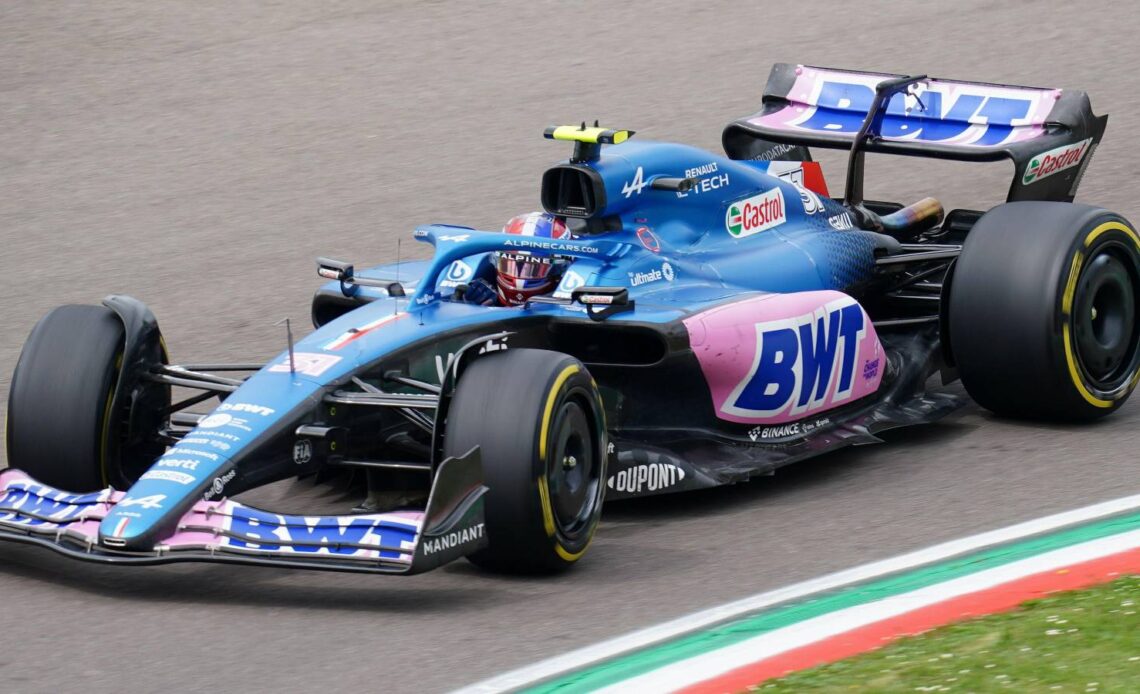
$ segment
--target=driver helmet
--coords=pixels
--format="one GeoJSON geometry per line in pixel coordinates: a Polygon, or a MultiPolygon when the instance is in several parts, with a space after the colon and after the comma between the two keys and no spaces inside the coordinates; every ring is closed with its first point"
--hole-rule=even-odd
{"type": "MultiPolygon", "coordinates": [[[[561,275],[567,261],[544,250],[537,249],[530,251],[500,251],[496,253],[497,291],[501,304],[508,306],[521,305],[534,296],[548,293],[553,290],[561,275]]],[[[542,212],[533,212],[512,218],[503,228],[503,233],[546,239],[569,239],[571,235],[564,221],[558,217],[542,212]]]]}

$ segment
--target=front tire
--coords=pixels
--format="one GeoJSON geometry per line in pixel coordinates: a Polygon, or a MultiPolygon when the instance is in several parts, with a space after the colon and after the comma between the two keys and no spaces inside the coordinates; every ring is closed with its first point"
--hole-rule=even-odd
{"type": "Polygon", "coordinates": [[[66,305],[52,310],[36,324],[24,345],[12,379],[8,403],[7,448],[8,463],[46,484],[68,491],[89,492],[105,488],[112,479],[111,463],[114,431],[111,403],[117,381],[124,342],[124,327],[114,312],[102,306],[66,305]]]}
{"type": "Polygon", "coordinates": [[[548,573],[566,569],[580,559],[592,540],[601,514],[607,451],[607,440],[601,399],[593,379],[580,361],[556,352],[528,349],[512,349],[480,357],[462,373],[448,412],[443,449],[447,456],[460,455],[479,445],[487,492],[485,513],[489,546],[469,557],[479,567],[511,573],[548,573]]]}
{"type": "Polygon", "coordinates": [[[970,232],[955,268],[948,311],[951,351],[967,391],[982,406],[1001,415],[1066,420],[1091,420],[1116,411],[1127,399],[1140,379],[1140,322],[1137,318],[1137,298],[1140,291],[1140,236],[1124,218],[1099,208],[1058,202],[1015,202],[998,206],[984,215],[970,232]]]}

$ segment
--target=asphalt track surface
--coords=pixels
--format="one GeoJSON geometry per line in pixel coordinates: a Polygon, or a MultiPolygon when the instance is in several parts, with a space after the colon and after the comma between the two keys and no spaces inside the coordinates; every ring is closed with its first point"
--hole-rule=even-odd
{"type": "MultiPolygon", "coordinates": [[[[723,124],[756,109],[771,62],[786,61],[1088,90],[1096,112],[1112,114],[1107,136],[1088,171],[1079,200],[1105,205],[1139,222],[1140,80],[1136,14],[1132,2],[636,3],[290,2],[0,3],[0,396],[4,397],[23,340],[38,317],[60,302],[94,303],[109,292],[128,292],[148,302],[159,317],[176,361],[265,359],[284,347],[278,318],[306,322],[317,254],[349,258],[362,265],[403,256],[424,257],[409,236],[415,223],[446,220],[490,229],[537,205],[539,174],[566,149],[539,137],[544,125],[588,119],[640,131],[639,137],[682,141],[717,150],[723,124]]],[[[77,564],[31,548],[0,546],[0,681],[6,691],[114,690],[385,691],[439,691],[726,600],[993,527],[1140,491],[1140,401],[1093,427],[1059,427],[998,420],[972,406],[945,423],[890,436],[889,444],[831,456],[743,486],[608,507],[598,540],[578,570],[553,580],[517,580],[481,575],[463,561],[423,577],[396,579],[219,566],[113,569],[77,564]]],[[[1011,173],[1005,164],[979,167],[871,158],[868,195],[906,201],[937,193],[950,208],[1000,201],[1011,173]]],[[[266,504],[291,490],[283,484],[252,497],[266,504]]],[[[840,158],[823,157],[831,182],[841,181],[840,158]]],[[[326,496],[315,500],[340,509],[350,501],[326,496]]]]}

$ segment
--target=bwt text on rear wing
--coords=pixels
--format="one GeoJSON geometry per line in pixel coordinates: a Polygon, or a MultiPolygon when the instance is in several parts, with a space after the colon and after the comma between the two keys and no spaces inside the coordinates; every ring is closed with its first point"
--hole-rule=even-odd
{"type": "Polygon", "coordinates": [[[1072,200],[1092,153],[1104,133],[1108,116],[1094,116],[1087,94],[1081,91],[1025,87],[841,70],[782,63],[774,65],[762,98],[763,106],[759,112],[728,124],[722,136],[726,152],[735,159],[777,159],[791,147],[820,147],[970,161],[1013,160],[1016,169],[1007,200],[1072,200]],[[874,108],[877,92],[886,92],[879,109],[874,108]]]}

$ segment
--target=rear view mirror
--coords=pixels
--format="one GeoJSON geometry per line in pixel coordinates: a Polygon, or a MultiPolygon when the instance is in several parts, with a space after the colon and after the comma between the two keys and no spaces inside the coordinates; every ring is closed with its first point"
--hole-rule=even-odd
{"type": "Polygon", "coordinates": [[[318,275],[326,279],[343,282],[352,280],[354,273],[354,266],[350,263],[322,257],[317,259],[318,269],[318,275]]]}
{"type": "Polygon", "coordinates": [[[322,257],[317,259],[318,269],[318,275],[323,278],[334,281],[339,281],[342,294],[347,297],[353,297],[358,291],[360,286],[376,287],[385,289],[390,297],[406,297],[406,291],[400,283],[392,280],[385,280],[362,278],[356,278],[354,274],[354,266],[347,262],[322,257]]]}
{"type": "Polygon", "coordinates": [[[634,302],[629,299],[627,287],[610,287],[588,286],[578,288],[572,291],[571,300],[587,307],[587,314],[592,320],[601,321],[615,314],[634,309],[634,302]]]}

